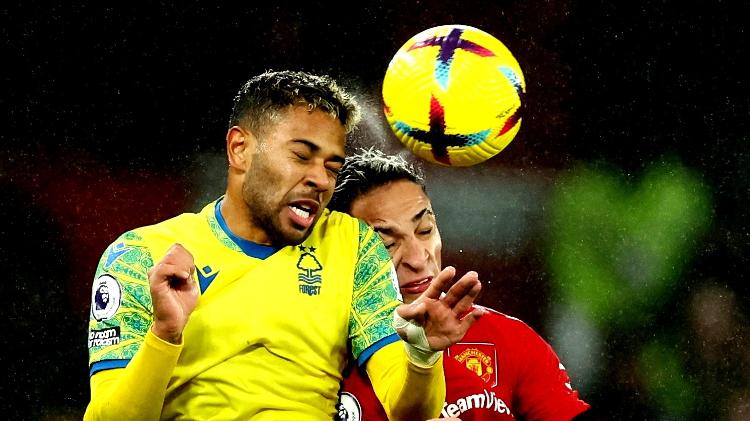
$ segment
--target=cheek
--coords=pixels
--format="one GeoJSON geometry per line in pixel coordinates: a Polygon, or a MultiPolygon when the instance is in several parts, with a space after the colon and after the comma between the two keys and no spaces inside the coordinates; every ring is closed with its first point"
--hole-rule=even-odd
{"type": "Polygon", "coordinates": [[[396,273],[399,285],[399,287],[402,283],[402,279],[404,283],[408,277],[409,273],[404,273],[403,274],[404,270],[402,270],[400,266],[396,268],[396,273]]]}
{"type": "Polygon", "coordinates": [[[442,244],[441,239],[439,235],[437,235],[434,241],[434,249],[433,247],[434,252],[433,252],[435,260],[439,268],[442,268],[441,263],[441,256],[442,244]]]}
{"type": "Polygon", "coordinates": [[[246,203],[254,208],[272,206],[272,203],[277,201],[274,195],[282,189],[278,186],[279,180],[274,170],[266,166],[256,162],[253,166],[251,170],[246,173],[242,188],[243,192],[243,197],[246,203]]]}
{"type": "Polygon", "coordinates": [[[279,165],[273,166],[266,169],[267,177],[273,179],[281,189],[287,191],[302,183],[305,176],[305,171],[303,167],[292,163],[284,162],[279,165]]]}
{"type": "Polygon", "coordinates": [[[281,163],[274,166],[265,156],[263,160],[258,160],[255,166],[246,174],[245,184],[261,191],[266,191],[266,194],[274,194],[283,190],[285,185],[289,184],[292,177],[292,168],[286,163],[281,163]]]}
{"type": "Polygon", "coordinates": [[[402,279],[406,279],[405,274],[406,270],[400,262],[400,258],[398,254],[399,253],[391,253],[389,252],[392,262],[395,268],[397,277],[400,285],[400,283],[402,279]]]}
{"type": "Polygon", "coordinates": [[[255,182],[257,179],[255,175],[251,170],[245,174],[242,185],[242,190],[243,196],[247,202],[254,195],[255,191],[255,182]]]}

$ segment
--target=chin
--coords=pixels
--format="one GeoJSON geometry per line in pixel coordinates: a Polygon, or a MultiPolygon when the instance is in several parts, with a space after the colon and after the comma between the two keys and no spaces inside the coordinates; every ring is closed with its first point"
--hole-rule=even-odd
{"type": "Polygon", "coordinates": [[[274,225],[274,244],[282,247],[285,246],[296,246],[303,243],[310,235],[317,224],[320,216],[319,214],[308,228],[303,228],[292,224],[284,225],[278,222],[274,225]]]}
{"type": "Polygon", "coordinates": [[[309,236],[312,230],[313,229],[309,229],[302,232],[298,231],[287,232],[283,234],[283,245],[295,246],[303,243],[309,236]]]}

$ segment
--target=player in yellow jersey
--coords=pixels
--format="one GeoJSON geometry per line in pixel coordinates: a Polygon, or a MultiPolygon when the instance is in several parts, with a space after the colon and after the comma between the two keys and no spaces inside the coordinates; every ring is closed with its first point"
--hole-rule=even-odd
{"type": "Polygon", "coordinates": [[[333,192],[337,173],[344,161],[345,138],[359,119],[356,102],[327,76],[286,71],[268,72],[250,79],[236,95],[226,142],[229,167],[226,193],[194,215],[190,213],[124,233],[105,250],[94,277],[88,342],[91,378],[91,398],[84,419],[332,420],[342,371],[350,358],[365,367],[378,396],[392,419],[421,420],[439,415],[445,394],[441,350],[458,341],[483,310],[471,308],[481,286],[473,271],[454,281],[455,270],[450,267],[438,274],[420,299],[409,305],[400,304],[392,263],[378,235],[358,219],[325,209],[333,192]]]}

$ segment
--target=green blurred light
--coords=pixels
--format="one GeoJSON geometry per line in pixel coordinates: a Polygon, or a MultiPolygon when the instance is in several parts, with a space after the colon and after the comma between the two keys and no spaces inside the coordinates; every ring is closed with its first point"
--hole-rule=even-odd
{"type": "Polygon", "coordinates": [[[639,377],[650,397],[665,414],[676,419],[688,419],[690,414],[694,412],[697,392],[695,385],[688,380],[683,364],[673,346],[667,346],[663,343],[655,341],[644,346],[641,350],[638,361],[638,369],[639,377]]]}
{"type": "Polygon", "coordinates": [[[698,240],[709,224],[711,203],[710,195],[697,176],[678,163],[669,163],[648,168],[637,185],[629,184],[614,171],[582,167],[575,169],[561,179],[553,195],[550,219],[550,242],[548,252],[548,263],[553,275],[553,289],[566,303],[576,306],[601,327],[614,328],[626,325],[636,326],[649,322],[654,313],[674,292],[678,285],[682,271],[694,252],[698,240]]]}

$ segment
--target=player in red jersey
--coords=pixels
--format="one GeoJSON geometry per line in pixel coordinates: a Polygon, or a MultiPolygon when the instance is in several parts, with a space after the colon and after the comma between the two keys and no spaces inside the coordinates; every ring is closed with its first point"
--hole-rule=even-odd
{"type": "MultiPolygon", "coordinates": [[[[521,320],[490,310],[471,327],[460,342],[448,348],[444,362],[447,391],[441,417],[459,417],[462,421],[479,420],[571,420],[596,419],[589,405],[572,389],[565,369],[549,344],[521,320]]],[[[401,157],[387,155],[369,148],[349,157],[338,175],[338,184],[329,208],[348,213],[367,222],[380,234],[393,260],[404,302],[412,302],[426,289],[441,267],[442,243],[431,204],[421,174],[401,157]]],[[[342,420],[388,420],[365,374],[353,368],[345,377],[341,390],[338,417],[342,420]]]]}

